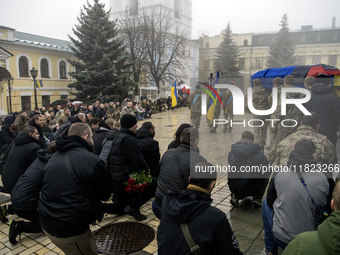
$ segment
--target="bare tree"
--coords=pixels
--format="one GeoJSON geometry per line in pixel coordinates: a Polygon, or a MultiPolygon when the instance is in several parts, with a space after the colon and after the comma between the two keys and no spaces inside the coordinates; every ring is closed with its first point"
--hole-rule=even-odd
{"type": "Polygon", "coordinates": [[[143,33],[144,29],[142,28],[142,24],[140,16],[135,15],[130,15],[125,13],[120,17],[118,25],[120,29],[120,35],[124,42],[124,46],[125,52],[129,55],[131,63],[132,75],[133,81],[136,83],[135,88],[135,95],[139,94],[138,93],[138,83],[140,82],[140,78],[143,71],[145,71],[145,68],[147,56],[147,52],[144,38],[143,33]]]}
{"type": "Polygon", "coordinates": [[[120,24],[121,32],[125,42],[125,46],[126,50],[132,59],[134,72],[134,82],[140,81],[140,76],[144,70],[149,74],[149,78],[159,89],[161,84],[170,84],[177,80],[183,79],[186,75],[186,71],[188,67],[186,57],[184,53],[187,40],[184,32],[177,29],[174,14],[163,8],[157,7],[153,9],[140,10],[138,15],[134,16],[125,15],[120,18],[121,20],[120,24]]]}

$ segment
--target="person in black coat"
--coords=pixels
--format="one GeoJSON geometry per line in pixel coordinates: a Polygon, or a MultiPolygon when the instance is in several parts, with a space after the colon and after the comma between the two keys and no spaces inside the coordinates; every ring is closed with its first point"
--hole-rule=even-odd
{"type": "Polygon", "coordinates": [[[112,192],[112,183],[109,172],[105,168],[104,164],[97,156],[90,152],[93,145],[92,132],[89,126],[84,123],[74,123],[70,128],[67,136],[59,137],[56,141],[57,152],[51,157],[45,169],[43,184],[39,197],[38,208],[41,226],[48,237],[52,242],[66,254],[97,254],[97,249],[94,236],[89,227],[96,219],[100,221],[103,215],[101,208],[101,201],[106,201],[110,196],[112,192]]]}
{"type": "Polygon", "coordinates": [[[261,148],[258,144],[254,143],[254,134],[249,131],[244,131],[240,141],[232,145],[228,157],[228,164],[236,170],[228,173],[228,184],[229,188],[232,193],[231,195],[232,199],[230,202],[235,206],[239,206],[239,200],[249,196],[253,196],[253,203],[257,205],[261,206],[262,202],[262,198],[265,191],[270,173],[266,174],[262,174],[262,172],[255,173],[243,172],[241,168],[245,169],[245,167],[259,167],[255,170],[261,171],[262,167],[268,167],[269,163],[265,155],[261,152],[261,148]]]}
{"type": "Polygon", "coordinates": [[[325,135],[331,141],[334,146],[336,146],[337,138],[337,132],[339,128],[340,122],[340,103],[339,98],[334,92],[332,88],[332,80],[328,75],[324,74],[317,74],[315,83],[311,89],[311,99],[306,103],[304,105],[308,111],[318,113],[320,116],[320,122],[319,133],[325,135]]]}
{"type": "Polygon", "coordinates": [[[99,123],[99,128],[96,129],[93,133],[93,140],[94,142],[93,153],[99,156],[101,152],[102,148],[102,143],[107,134],[112,128],[114,124],[114,120],[111,118],[110,118],[105,121],[101,120],[99,123]]]}
{"type": "Polygon", "coordinates": [[[189,177],[193,168],[194,170],[194,165],[200,162],[206,162],[206,159],[197,152],[199,134],[197,129],[191,128],[187,128],[183,130],[181,138],[181,145],[174,149],[170,149],[165,152],[161,160],[161,165],[160,174],[158,178],[156,193],[156,197],[152,204],[152,208],[156,216],[160,219],[161,217],[160,213],[160,209],[162,205],[162,201],[166,194],[171,190],[178,193],[185,189],[189,182],[189,177]]]}
{"type": "Polygon", "coordinates": [[[10,126],[4,125],[1,130],[0,133],[0,153],[3,154],[6,150],[7,148],[14,139],[15,138],[15,134],[17,131],[19,126],[12,124],[10,126]]]}
{"type": "Polygon", "coordinates": [[[29,120],[29,125],[36,128],[39,134],[39,139],[38,143],[42,149],[46,148],[45,143],[44,135],[43,130],[43,125],[44,127],[43,120],[43,119],[41,115],[40,114],[36,114],[36,116],[35,114],[30,122],[29,120]]]}
{"type": "Polygon", "coordinates": [[[120,121],[121,125],[121,129],[115,137],[112,144],[111,154],[109,155],[110,159],[108,162],[114,186],[114,193],[117,198],[119,204],[126,213],[132,216],[138,221],[146,219],[146,216],[141,214],[139,210],[141,206],[154,196],[156,185],[156,180],[149,184],[147,190],[140,194],[132,193],[129,194],[125,192],[126,185],[125,183],[130,179],[129,174],[134,172],[149,171],[149,167],[145,161],[135,138],[137,127],[137,120],[132,114],[124,114],[120,121]]]}
{"type": "Polygon", "coordinates": [[[43,231],[39,222],[39,216],[37,208],[40,190],[43,184],[43,180],[45,172],[45,168],[49,160],[52,156],[56,149],[54,140],[45,151],[44,149],[37,150],[37,158],[27,169],[23,175],[22,174],[11,192],[11,200],[12,204],[7,204],[5,207],[7,214],[16,214],[22,218],[30,221],[31,222],[23,221],[11,221],[8,235],[9,241],[12,245],[17,244],[16,237],[22,233],[42,233],[43,231]]]}
{"type": "Polygon", "coordinates": [[[96,115],[100,120],[104,120],[106,116],[106,111],[104,107],[104,104],[100,104],[99,108],[96,110],[96,115]]]}
{"type": "Polygon", "coordinates": [[[157,141],[153,139],[155,135],[156,131],[155,132],[155,127],[152,122],[144,122],[141,127],[141,128],[137,130],[135,139],[136,138],[144,159],[149,167],[150,169],[150,174],[154,177],[158,177],[160,169],[159,163],[160,159],[160,154],[159,145],[158,141],[157,141]]]}
{"type": "Polygon", "coordinates": [[[186,128],[192,127],[191,125],[187,123],[184,123],[180,125],[176,131],[174,135],[174,140],[168,145],[168,149],[175,148],[177,148],[181,143],[180,139],[183,131],[186,128]]]}
{"type": "MultiPolygon", "coordinates": [[[[217,174],[208,172],[199,178],[190,178],[190,182],[189,186],[178,194],[171,191],[165,197],[162,204],[162,219],[158,228],[157,234],[158,252],[163,255],[187,255],[192,254],[188,243],[180,225],[186,224],[190,235],[200,250],[205,254],[223,254],[238,255],[243,254],[239,249],[239,245],[226,217],[225,213],[215,207],[211,206],[212,200],[210,196],[215,184],[217,174]]],[[[203,162],[195,165],[195,167],[203,168],[211,167],[211,163],[203,162]]]]}
{"type": "Polygon", "coordinates": [[[39,138],[39,134],[36,128],[30,126],[26,126],[20,134],[15,137],[14,144],[10,151],[2,172],[2,182],[6,190],[11,193],[20,176],[21,176],[37,157],[37,151],[42,148],[38,145],[39,138]]]}
{"type": "Polygon", "coordinates": [[[105,138],[103,139],[101,151],[99,157],[100,159],[104,161],[105,165],[107,165],[108,157],[110,153],[112,145],[113,140],[118,133],[121,127],[119,122],[117,122],[113,125],[115,126],[107,133],[106,134],[105,138]]]}

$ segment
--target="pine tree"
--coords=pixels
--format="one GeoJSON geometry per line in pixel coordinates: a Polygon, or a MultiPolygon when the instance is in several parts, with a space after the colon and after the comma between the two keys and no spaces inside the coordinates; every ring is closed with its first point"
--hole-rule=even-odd
{"type": "Polygon", "coordinates": [[[124,54],[122,41],[118,37],[118,33],[115,22],[109,21],[109,12],[105,11],[104,4],[99,3],[99,0],[94,0],[94,4],[90,5],[88,1],[86,6],[84,5],[78,18],[79,24],[75,25],[74,33],[79,40],[69,37],[74,45],[71,48],[77,60],[68,60],[77,70],[69,73],[72,77],[76,79],[76,82],[69,84],[69,88],[76,88],[74,93],[79,100],[86,102],[93,102],[97,97],[99,92],[102,92],[103,96],[108,98],[121,99],[126,96],[134,84],[129,79],[129,65],[127,62],[127,56],[124,54]]]}
{"type": "Polygon", "coordinates": [[[217,54],[215,59],[214,60],[214,65],[216,69],[221,69],[224,74],[224,77],[238,77],[239,75],[238,58],[238,50],[236,44],[233,40],[232,36],[232,32],[231,27],[229,22],[228,24],[225,31],[223,35],[223,40],[220,44],[217,50],[217,54]]]}
{"type": "Polygon", "coordinates": [[[270,55],[267,61],[266,66],[269,68],[291,66],[295,64],[295,49],[293,41],[289,31],[287,14],[284,14],[280,23],[281,28],[275,38],[275,39],[269,48],[269,53],[270,55]]]}

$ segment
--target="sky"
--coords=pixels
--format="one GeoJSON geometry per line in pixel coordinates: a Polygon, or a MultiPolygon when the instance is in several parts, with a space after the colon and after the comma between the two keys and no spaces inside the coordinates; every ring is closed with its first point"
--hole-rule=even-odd
{"type": "MultiPolygon", "coordinates": [[[[197,39],[199,35],[203,31],[209,31],[204,33],[210,36],[218,35],[226,27],[229,21],[233,33],[271,32],[275,32],[281,29],[279,25],[283,14],[287,13],[288,17],[289,26],[291,30],[299,29],[304,25],[313,25],[313,28],[324,28],[331,27],[332,23],[332,17],[336,17],[336,26],[340,28],[340,0],[279,0],[192,0],[193,6],[193,29],[192,31],[193,39],[197,39]]],[[[44,36],[66,40],[68,40],[68,34],[73,35],[72,30],[77,22],[77,18],[83,5],[86,4],[87,0],[0,0],[0,25],[10,27],[18,31],[44,36]]],[[[109,11],[109,0],[101,0],[106,6],[109,11]]]]}

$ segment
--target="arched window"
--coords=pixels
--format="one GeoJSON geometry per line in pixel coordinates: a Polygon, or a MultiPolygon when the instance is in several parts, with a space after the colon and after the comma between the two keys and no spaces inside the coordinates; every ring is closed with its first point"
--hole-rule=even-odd
{"type": "Polygon", "coordinates": [[[66,76],[66,65],[65,61],[60,61],[59,65],[59,69],[60,79],[64,79],[68,78],[66,76]]]}
{"type": "Polygon", "coordinates": [[[40,64],[41,76],[42,77],[49,77],[49,73],[48,62],[46,59],[42,59],[40,64]]]}
{"type": "Polygon", "coordinates": [[[28,59],[25,57],[23,56],[19,58],[19,76],[22,77],[29,77],[28,64],[28,59]]]}
{"type": "Polygon", "coordinates": [[[248,46],[248,40],[246,38],[244,41],[244,46],[248,46]]]}

